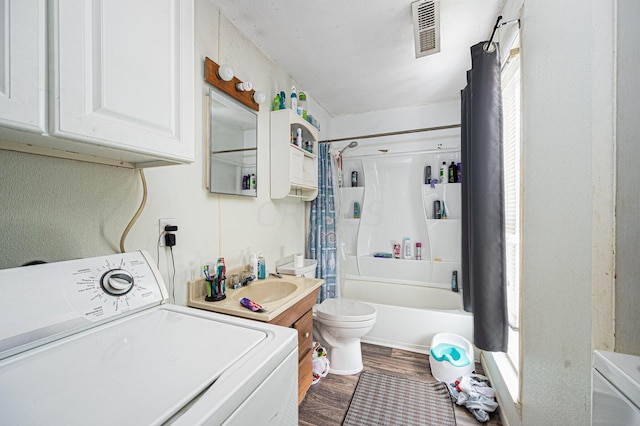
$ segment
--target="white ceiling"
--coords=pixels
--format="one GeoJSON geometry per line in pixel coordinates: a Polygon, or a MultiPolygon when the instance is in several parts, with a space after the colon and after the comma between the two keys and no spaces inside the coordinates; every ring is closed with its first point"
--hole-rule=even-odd
{"type": "Polygon", "coordinates": [[[332,116],[421,105],[457,99],[466,79],[466,70],[470,68],[470,46],[489,38],[495,21],[503,6],[505,0],[440,0],[441,53],[415,59],[411,0],[214,0],[224,14],[274,62],[289,72],[290,76],[332,116]]]}

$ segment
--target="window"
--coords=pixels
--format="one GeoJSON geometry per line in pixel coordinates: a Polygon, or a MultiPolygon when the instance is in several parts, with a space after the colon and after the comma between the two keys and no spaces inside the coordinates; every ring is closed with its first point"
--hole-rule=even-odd
{"type": "Polygon", "coordinates": [[[503,157],[504,165],[505,217],[508,316],[509,320],[509,342],[508,355],[516,371],[519,369],[519,339],[520,295],[521,231],[521,174],[520,170],[521,154],[521,94],[519,37],[516,37],[506,61],[503,65],[501,79],[503,102],[503,157]]]}

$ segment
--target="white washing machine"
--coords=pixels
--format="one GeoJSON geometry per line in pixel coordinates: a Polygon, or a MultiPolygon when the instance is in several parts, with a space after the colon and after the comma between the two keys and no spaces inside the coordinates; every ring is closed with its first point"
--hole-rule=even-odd
{"type": "Polygon", "coordinates": [[[594,363],[592,389],[592,425],[621,426],[640,425],[640,357],[626,354],[603,351],[594,351],[594,363]]]}
{"type": "Polygon", "coordinates": [[[197,425],[297,424],[297,335],[294,330],[195,309],[166,304],[167,292],[160,275],[148,253],[136,252],[94,258],[0,270],[0,424],[11,425],[149,425],[164,424],[197,425]]]}

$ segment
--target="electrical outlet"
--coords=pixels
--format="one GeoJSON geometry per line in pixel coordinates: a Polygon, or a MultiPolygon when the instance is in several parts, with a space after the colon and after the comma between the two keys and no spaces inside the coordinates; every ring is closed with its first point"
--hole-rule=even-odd
{"type": "MultiPolygon", "coordinates": [[[[174,226],[178,226],[176,219],[172,218],[168,218],[170,219],[159,219],[159,232],[161,233],[165,231],[165,226],[169,225],[174,226]]],[[[162,247],[166,246],[164,237],[160,238],[160,246],[162,247]]],[[[174,232],[169,232],[172,233],[174,232]]]]}

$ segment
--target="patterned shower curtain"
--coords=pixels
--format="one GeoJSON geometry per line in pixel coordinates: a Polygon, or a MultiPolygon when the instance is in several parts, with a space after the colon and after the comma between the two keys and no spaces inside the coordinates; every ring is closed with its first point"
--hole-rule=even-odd
{"type": "Polygon", "coordinates": [[[329,151],[329,144],[319,144],[318,171],[318,197],[311,202],[310,217],[310,231],[308,237],[307,257],[318,260],[316,276],[324,281],[319,293],[317,302],[319,303],[328,298],[335,298],[340,296],[338,265],[337,212],[336,193],[336,170],[332,156],[329,151]]]}

